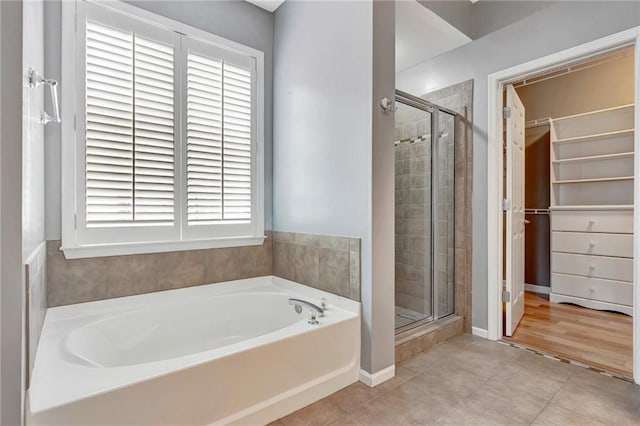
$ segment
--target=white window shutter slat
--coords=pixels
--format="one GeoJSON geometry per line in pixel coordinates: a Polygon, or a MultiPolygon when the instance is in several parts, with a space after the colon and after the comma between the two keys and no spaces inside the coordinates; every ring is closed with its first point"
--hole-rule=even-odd
{"type": "Polygon", "coordinates": [[[86,39],[86,222],[88,227],[107,227],[142,224],[153,225],[173,225],[175,211],[174,200],[174,76],[173,47],[139,36],[133,31],[122,31],[87,20],[86,39]]]}
{"type": "Polygon", "coordinates": [[[174,77],[173,48],[135,35],[135,170],[134,186],[135,190],[135,220],[161,224],[171,224],[174,219],[174,110],[174,94],[173,81],[174,77]],[[164,109],[157,109],[160,105],[164,109]]]}
{"type": "Polygon", "coordinates": [[[115,30],[87,21],[86,68],[86,219],[88,227],[102,223],[133,221],[133,34],[115,30]]]}
{"type": "Polygon", "coordinates": [[[251,69],[229,64],[222,59],[207,57],[189,51],[187,58],[187,173],[188,186],[187,201],[187,216],[189,225],[217,224],[230,222],[237,223],[247,223],[251,222],[252,168],[252,90],[251,69]]]}
{"type": "Polygon", "coordinates": [[[225,62],[224,67],[224,83],[223,87],[224,101],[224,211],[225,220],[249,221],[251,217],[251,193],[252,135],[251,98],[252,94],[251,85],[251,71],[225,62]]]}
{"type": "Polygon", "coordinates": [[[187,220],[189,225],[217,223],[223,219],[222,210],[222,62],[189,52],[187,57],[187,220]]]}

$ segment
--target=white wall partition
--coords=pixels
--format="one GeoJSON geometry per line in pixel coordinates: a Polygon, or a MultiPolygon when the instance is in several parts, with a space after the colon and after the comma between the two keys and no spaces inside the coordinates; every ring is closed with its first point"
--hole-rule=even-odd
{"type": "Polygon", "coordinates": [[[393,374],[393,143],[393,113],[383,114],[378,105],[380,97],[393,98],[393,7],[386,8],[385,2],[290,2],[279,7],[275,13],[274,64],[274,230],[283,231],[358,237],[362,239],[361,282],[363,308],[362,367],[366,372],[364,380],[373,384],[393,374]]]}

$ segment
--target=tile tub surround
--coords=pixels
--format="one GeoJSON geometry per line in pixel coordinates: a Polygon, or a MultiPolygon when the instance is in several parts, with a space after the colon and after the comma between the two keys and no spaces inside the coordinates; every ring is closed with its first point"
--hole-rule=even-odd
{"type": "Polygon", "coordinates": [[[261,246],[221,248],[121,256],[75,259],[65,259],[60,249],[60,241],[47,241],[47,295],[49,307],[85,302],[206,284],[268,275],[272,274],[272,241],[267,232],[267,238],[261,246]]]}
{"type": "Polygon", "coordinates": [[[345,237],[273,231],[273,275],[300,283],[358,301],[360,300],[360,239],[345,237]]]}
{"type": "Polygon", "coordinates": [[[25,267],[25,282],[26,290],[25,305],[26,303],[25,316],[26,323],[25,325],[26,337],[25,353],[26,377],[25,388],[29,388],[29,383],[42,330],[47,309],[47,296],[46,275],[47,253],[45,241],[34,250],[34,251],[26,262],[25,267]]]}

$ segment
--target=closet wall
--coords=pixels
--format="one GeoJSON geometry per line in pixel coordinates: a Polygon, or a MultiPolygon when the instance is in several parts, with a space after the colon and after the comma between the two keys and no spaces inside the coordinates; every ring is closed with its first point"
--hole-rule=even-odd
{"type": "MultiPolygon", "coordinates": [[[[619,106],[633,103],[634,85],[633,81],[634,67],[633,47],[628,47],[591,63],[576,67],[580,70],[515,88],[525,107],[527,122],[548,118],[556,118],[619,106]]],[[[527,127],[525,137],[526,148],[525,155],[525,209],[547,209],[549,205],[550,153],[550,131],[548,125],[527,127]]],[[[525,227],[525,283],[546,287],[550,287],[550,217],[545,214],[528,214],[525,218],[531,222],[525,227]]]]}

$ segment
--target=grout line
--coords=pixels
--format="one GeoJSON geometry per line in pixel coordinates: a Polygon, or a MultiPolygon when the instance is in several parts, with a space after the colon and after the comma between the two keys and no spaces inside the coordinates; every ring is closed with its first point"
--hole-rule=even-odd
{"type": "MultiPolygon", "coordinates": [[[[546,403],[536,416],[530,423],[531,425],[535,423],[535,422],[540,416],[559,392],[566,386],[567,382],[564,382],[560,387],[546,403]]],[[[569,377],[573,376],[573,372],[569,377]]]]}

